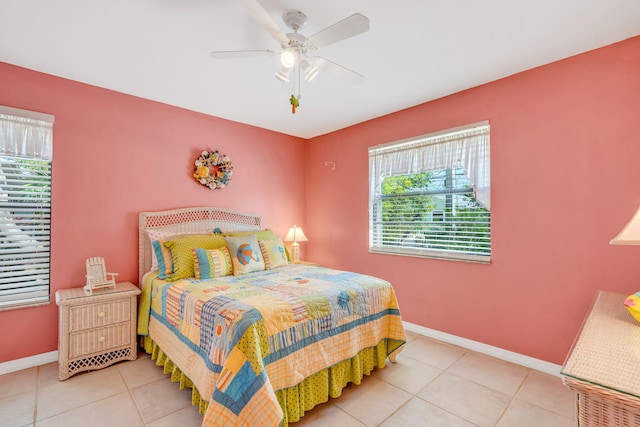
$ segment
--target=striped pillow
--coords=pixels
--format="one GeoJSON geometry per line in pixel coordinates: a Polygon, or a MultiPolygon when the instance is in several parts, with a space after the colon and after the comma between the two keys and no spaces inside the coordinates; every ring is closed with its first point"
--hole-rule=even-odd
{"type": "Polygon", "coordinates": [[[195,277],[198,280],[208,279],[230,275],[232,274],[232,262],[228,248],[226,246],[218,249],[211,249],[193,248],[195,277]]]}
{"type": "MultiPolygon", "coordinates": [[[[156,260],[156,267],[154,267],[158,269],[158,278],[165,279],[173,274],[173,265],[171,253],[169,249],[164,246],[164,239],[152,241],[152,245],[154,257],[156,260]]],[[[154,269],[152,265],[152,270],[154,269]]]]}

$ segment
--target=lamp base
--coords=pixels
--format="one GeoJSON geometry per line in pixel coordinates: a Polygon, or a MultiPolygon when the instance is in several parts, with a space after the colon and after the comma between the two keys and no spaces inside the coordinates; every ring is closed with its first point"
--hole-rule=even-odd
{"type": "Polygon", "coordinates": [[[299,252],[300,247],[299,243],[295,242],[291,245],[292,257],[292,261],[295,265],[300,263],[299,252]]]}

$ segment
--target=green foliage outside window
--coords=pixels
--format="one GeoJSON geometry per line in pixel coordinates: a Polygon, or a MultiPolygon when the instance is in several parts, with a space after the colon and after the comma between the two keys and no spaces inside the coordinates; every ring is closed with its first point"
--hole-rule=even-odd
{"type": "Polygon", "coordinates": [[[424,249],[455,251],[480,255],[490,255],[490,213],[476,201],[471,185],[461,169],[449,169],[408,175],[399,175],[387,177],[383,180],[381,187],[381,210],[377,229],[382,232],[378,243],[384,246],[406,247],[424,249]]]}

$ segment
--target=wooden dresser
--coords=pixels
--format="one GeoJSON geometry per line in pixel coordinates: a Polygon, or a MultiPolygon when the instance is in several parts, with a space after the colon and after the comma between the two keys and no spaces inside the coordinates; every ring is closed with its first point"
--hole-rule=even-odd
{"type": "Polygon", "coordinates": [[[137,295],[141,292],[139,288],[130,282],[119,282],[115,288],[94,290],[91,295],[81,288],[65,289],[56,292],[56,302],[59,307],[59,339],[58,343],[59,379],[64,380],[78,372],[99,369],[123,360],[133,360],[137,359],[136,329],[137,295]]]}

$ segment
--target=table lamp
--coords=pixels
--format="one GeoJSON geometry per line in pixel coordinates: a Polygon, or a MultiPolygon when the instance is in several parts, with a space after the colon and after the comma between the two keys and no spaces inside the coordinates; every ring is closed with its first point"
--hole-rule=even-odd
{"type": "Polygon", "coordinates": [[[613,240],[610,241],[610,244],[615,245],[640,245],[640,210],[639,208],[631,219],[613,240]]]}
{"type": "MultiPolygon", "coordinates": [[[[611,245],[640,245],[640,210],[639,208],[631,219],[613,240],[609,241],[611,245]]],[[[624,304],[627,309],[638,322],[640,322],[640,291],[630,296],[624,301],[624,304]]]]}
{"type": "Polygon", "coordinates": [[[289,231],[286,237],[285,236],[285,241],[289,242],[293,242],[291,246],[293,263],[297,265],[300,261],[299,256],[299,242],[307,242],[308,240],[303,231],[299,226],[294,225],[289,231]]]}

